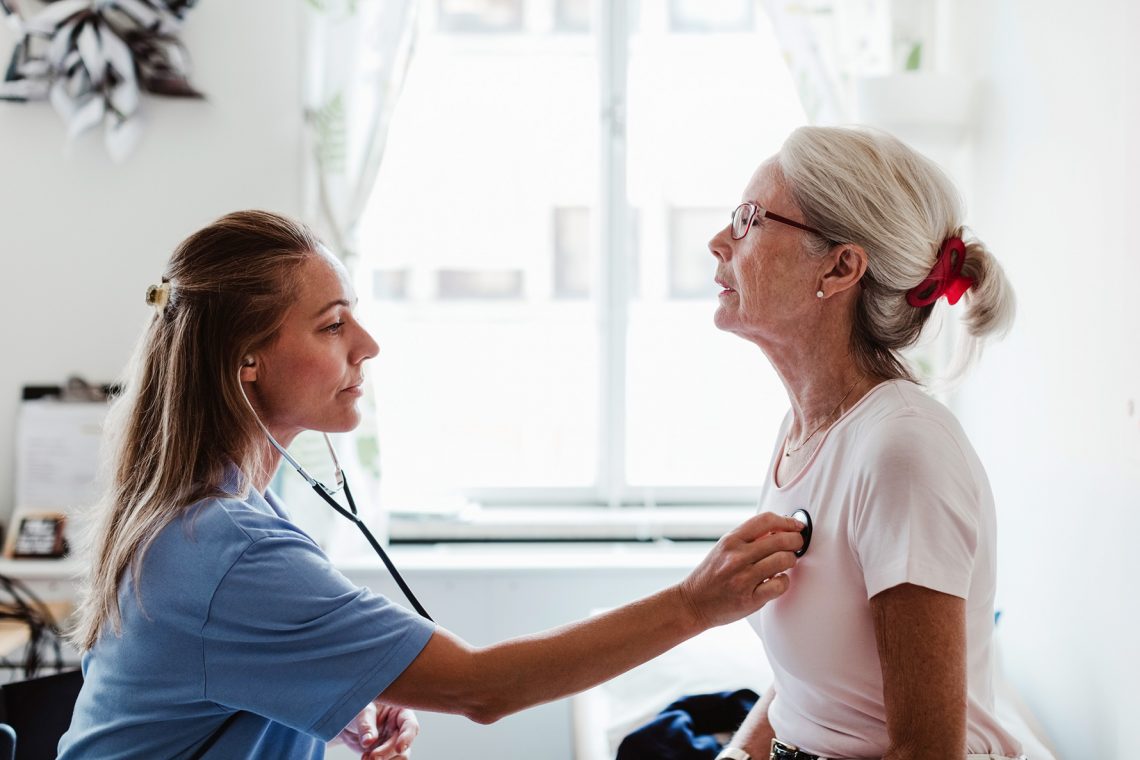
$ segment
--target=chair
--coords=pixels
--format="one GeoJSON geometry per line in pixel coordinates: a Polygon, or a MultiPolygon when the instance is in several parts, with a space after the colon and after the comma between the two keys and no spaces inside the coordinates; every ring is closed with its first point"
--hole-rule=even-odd
{"type": "Polygon", "coordinates": [[[52,675],[1,685],[0,693],[0,760],[50,760],[56,757],[56,751],[59,740],[70,724],[74,706],[83,682],[82,674],[78,669],[52,675]]]}

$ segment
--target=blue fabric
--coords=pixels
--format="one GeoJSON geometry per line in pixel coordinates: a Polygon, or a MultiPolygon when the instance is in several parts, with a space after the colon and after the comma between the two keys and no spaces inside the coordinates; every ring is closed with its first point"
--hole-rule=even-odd
{"type": "Polygon", "coordinates": [[[164,529],[146,553],[141,573],[141,610],[129,575],[121,585],[122,635],[105,630],[95,647],[83,657],[84,682],[69,729],[60,742],[60,760],[76,758],[323,758],[326,741],[336,736],[363,707],[385,689],[424,648],[435,625],[346,579],[308,536],[291,522],[271,492],[264,498],[255,492],[246,499],[217,499],[204,502],[164,529]]]}
{"type": "Polygon", "coordinates": [[[666,707],[654,720],[625,737],[619,746],[616,760],[713,760],[723,746],[714,734],[727,734],[735,732],[758,700],[758,694],[748,689],[738,691],[688,696],[682,698],[666,707]]]}

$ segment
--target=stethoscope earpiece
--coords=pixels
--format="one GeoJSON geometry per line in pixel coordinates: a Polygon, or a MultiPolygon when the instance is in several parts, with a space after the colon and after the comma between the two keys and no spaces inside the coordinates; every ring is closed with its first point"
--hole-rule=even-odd
{"type": "Polygon", "coordinates": [[[789,516],[803,523],[805,527],[802,529],[801,533],[803,540],[803,545],[800,550],[794,552],[796,557],[802,557],[807,551],[809,547],[812,535],[812,520],[810,514],[804,509],[798,509],[789,516]]]}

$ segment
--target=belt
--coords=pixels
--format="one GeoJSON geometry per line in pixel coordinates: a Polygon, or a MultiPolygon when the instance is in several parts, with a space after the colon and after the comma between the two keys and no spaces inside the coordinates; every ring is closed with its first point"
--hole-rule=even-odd
{"type": "MultiPolygon", "coordinates": [[[[771,745],[769,760],[827,760],[822,757],[801,751],[793,745],[773,738],[771,745]]],[[[966,760],[984,760],[988,759],[999,760],[1028,760],[1026,754],[1008,758],[1002,755],[988,754],[968,754],[966,760]]]]}
{"type": "Polygon", "coordinates": [[[769,760],[823,760],[819,756],[801,751],[795,746],[791,744],[783,742],[777,739],[772,739],[769,760]]]}

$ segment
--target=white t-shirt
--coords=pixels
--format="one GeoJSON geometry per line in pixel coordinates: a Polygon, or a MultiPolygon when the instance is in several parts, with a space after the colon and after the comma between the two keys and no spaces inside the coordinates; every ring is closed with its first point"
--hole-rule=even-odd
{"type": "Polygon", "coordinates": [[[792,571],[789,591],[748,619],[762,639],[775,675],[776,696],[768,715],[777,736],[811,753],[831,758],[880,758],[888,746],[881,670],[869,600],[882,591],[907,582],[966,599],[968,701],[968,752],[1018,755],[1021,744],[994,719],[993,643],[996,560],[996,527],[993,498],[984,469],[953,414],[914,384],[896,379],[876,386],[832,426],[801,472],[779,487],[774,474],[791,418],[785,420],[761,495],[760,510],[783,514],[806,508],[814,522],[810,548],[792,571]]]}

